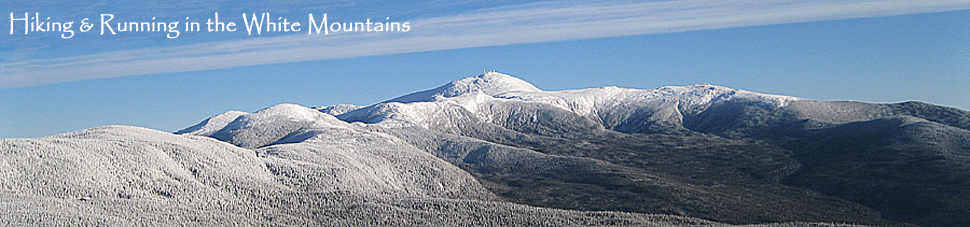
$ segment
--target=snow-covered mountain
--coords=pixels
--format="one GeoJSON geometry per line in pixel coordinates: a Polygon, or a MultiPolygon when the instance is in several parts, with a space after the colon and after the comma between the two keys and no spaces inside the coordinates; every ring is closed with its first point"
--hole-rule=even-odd
{"type": "Polygon", "coordinates": [[[623,132],[646,132],[656,127],[683,129],[684,115],[691,116],[703,112],[713,105],[732,102],[742,102],[770,108],[778,108],[801,99],[793,97],[761,94],[709,84],[679,87],[671,86],[648,90],[608,87],[561,91],[543,91],[520,79],[501,73],[489,72],[484,74],[455,81],[434,89],[418,92],[393,99],[380,104],[338,115],[341,119],[371,123],[386,121],[402,121],[427,127],[438,116],[435,112],[452,106],[461,108],[490,123],[499,124],[506,119],[511,107],[518,108],[522,105],[549,107],[583,117],[602,127],[623,132]]]}
{"type": "Polygon", "coordinates": [[[339,105],[314,108],[291,104],[276,105],[253,113],[229,111],[172,134],[149,129],[124,126],[101,127],[44,138],[0,140],[0,209],[9,214],[0,219],[4,224],[117,224],[127,220],[173,225],[178,223],[264,225],[655,225],[696,226],[761,223],[771,226],[810,226],[811,222],[889,225],[912,223],[929,226],[956,226],[970,224],[965,214],[970,204],[970,148],[970,112],[915,102],[892,104],[818,101],[752,92],[708,84],[648,89],[608,87],[546,92],[518,78],[493,71],[369,106],[339,105]]]}

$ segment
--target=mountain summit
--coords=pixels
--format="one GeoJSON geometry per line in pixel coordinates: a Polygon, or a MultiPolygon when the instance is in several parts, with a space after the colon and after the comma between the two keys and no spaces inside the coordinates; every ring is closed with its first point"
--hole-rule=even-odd
{"type": "Polygon", "coordinates": [[[878,225],[969,226],[970,150],[970,112],[916,102],[888,104],[819,101],[753,92],[707,84],[640,89],[607,87],[545,92],[518,78],[503,73],[489,72],[368,106],[340,105],[313,108],[282,103],[253,113],[229,111],[174,133],[127,126],[105,126],[38,139],[0,139],[0,207],[5,225],[124,225],[130,221],[163,225],[330,225],[353,226],[450,225],[580,226],[599,225],[638,226],[701,226],[762,223],[768,226],[813,226],[843,223],[878,225]]]}
{"type": "Polygon", "coordinates": [[[519,92],[540,92],[542,91],[529,83],[513,76],[496,72],[487,72],[477,76],[465,78],[451,82],[434,89],[414,93],[393,99],[385,102],[399,102],[403,103],[418,102],[434,101],[436,96],[445,97],[452,97],[479,92],[489,96],[497,96],[508,93],[519,92]]]}

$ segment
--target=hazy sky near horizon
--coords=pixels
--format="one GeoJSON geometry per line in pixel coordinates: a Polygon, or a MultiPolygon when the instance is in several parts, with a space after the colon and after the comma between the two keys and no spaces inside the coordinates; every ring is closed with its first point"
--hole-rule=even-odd
{"type": "Polygon", "coordinates": [[[53,1],[0,3],[0,138],[43,136],[111,124],[124,124],[174,131],[228,110],[254,111],[279,103],[296,103],[311,106],[345,103],[367,105],[414,91],[432,88],[459,78],[476,75],[484,68],[510,73],[547,90],[610,86],[641,88],[709,83],[748,90],[823,100],[855,100],[871,102],[894,102],[916,100],[969,110],[970,103],[970,0],[917,1],[889,0],[845,1],[814,1],[792,0],[741,1],[689,0],[653,1],[479,1],[368,2],[349,0],[324,3],[220,1],[53,1]],[[202,22],[218,13],[222,22],[237,22],[237,32],[185,32],[170,40],[165,32],[132,32],[109,35],[98,35],[100,14],[113,14],[116,21],[202,22]],[[409,32],[350,32],[307,35],[308,14],[319,16],[326,13],[330,22],[380,21],[410,23],[409,32]],[[302,32],[247,35],[241,14],[264,13],[302,23],[302,32]],[[76,21],[73,37],[64,40],[62,32],[34,32],[24,36],[22,22],[9,20],[36,13],[46,22],[93,20],[95,28],[82,34],[76,21]]]}

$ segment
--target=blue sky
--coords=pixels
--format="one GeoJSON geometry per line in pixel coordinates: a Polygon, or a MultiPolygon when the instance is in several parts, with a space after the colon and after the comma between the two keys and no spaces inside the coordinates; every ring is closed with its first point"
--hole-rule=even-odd
{"type": "Polygon", "coordinates": [[[279,103],[294,103],[311,106],[345,103],[366,105],[477,74],[485,67],[518,76],[544,90],[555,90],[607,86],[642,88],[709,83],[748,90],[822,100],[855,100],[871,102],[921,101],[969,110],[970,102],[970,1],[809,1],[787,0],[759,1],[489,1],[363,2],[348,0],[322,4],[280,0],[271,4],[233,1],[135,1],[54,1],[35,3],[0,3],[0,105],[0,138],[43,136],[111,124],[125,124],[172,131],[193,125],[207,117],[230,110],[254,111],[279,103]],[[241,14],[266,12],[305,23],[307,15],[327,13],[329,21],[385,20],[411,23],[412,30],[405,33],[347,33],[326,35],[288,34],[246,35],[245,31],[232,33],[186,33],[175,39],[165,39],[165,33],[125,33],[108,37],[90,31],[65,40],[57,33],[10,34],[10,13],[22,16],[24,12],[37,13],[53,22],[97,18],[102,13],[114,14],[119,21],[186,21],[203,21],[217,11],[222,19],[242,23],[241,14]]]}

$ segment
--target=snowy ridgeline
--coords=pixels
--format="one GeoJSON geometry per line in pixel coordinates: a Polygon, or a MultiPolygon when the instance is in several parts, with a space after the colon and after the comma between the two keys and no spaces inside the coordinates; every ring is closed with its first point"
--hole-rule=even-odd
{"type": "MultiPolygon", "coordinates": [[[[481,119],[495,123],[499,120],[505,120],[502,115],[508,115],[526,106],[554,107],[576,115],[588,118],[605,128],[626,132],[649,132],[645,125],[664,124],[675,130],[682,130],[684,114],[695,114],[703,112],[713,105],[728,103],[741,103],[769,108],[777,108],[802,99],[793,97],[762,94],[707,84],[681,87],[671,86],[648,90],[611,87],[558,91],[543,91],[520,79],[505,74],[494,72],[488,72],[484,74],[455,81],[434,89],[414,93],[366,107],[349,106],[344,104],[328,107],[316,107],[322,111],[332,114],[343,120],[353,122],[377,123],[390,120],[397,122],[392,124],[414,124],[426,127],[432,122],[438,121],[442,110],[451,107],[458,107],[481,119]]],[[[548,119],[534,119],[540,121],[548,119]]]]}
{"type": "MultiPolygon", "coordinates": [[[[829,222],[838,223],[893,224],[879,214],[894,210],[875,210],[861,202],[808,190],[829,190],[794,184],[829,178],[833,171],[812,172],[814,164],[795,155],[803,144],[780,147],[764,144],[760,139],[797,138],[820,152],[852,145],[831,136],[882,128],[896,141],[908,139],[963,152],[970,140],[970,113],[916,103],[886,105],[851,102],[824,102],[750,92],[713,85],[666,87],[646,90],[611,87],[545,92],[516,77],[490,72],[369,106],[340,105],[312,108],[291,104],[277,105],[252,113],[231,110],[174,133],[127,126],[107,126],[42,138],[0,140],[0,213],[0,225],[120,225],[130,221],[168,225],[335,225],[339,226],[464,225],[535,225],[706,226],[723,224],[706,220],[734,223],[829,222]],[[623,212],[591,212],[587,210],[627,211],[623,212]]],[[[817,226],[823,223],[767,224],[767,226],[817,226]]]]}
{"type": "MultiPolygon", "coordinates": [[[[345,104],[323,107],[308,108],[291,104],[281,104],[248,115],[244,112],[230,111],[213,117],[198,125],[176,132],[196,135],[211,136],[219,130],[226,128],[232,129],[244,124],[277,121],[267,119],[286,118],[294,121],[299,120],[312,124],[341,125],[341,121],[377,124],[387,127],[419,126],[434,130],[433,124],[455,124],[444,122],[456,116],[448,116],[448,110],[461,109],[450,114],[466,114],[491,124],[505,124],[514,115],[530,114],[522,111],[529,109],[555,109],[562,113],[583,117],[604,128],[625,132],[647,132],[651,130],[643,127],[656,125],[670,127],[670,130],[684,130],[684,115],[702,113],[715,104],[738,103],[766,108],[778,108],[802,99],[793,97],[761,94],[709,84],[679,87],[671,86],[647,90],[610,87],[560,91],[543,91],[520,79],[496,72],[489,72],[484,74],[455,81],[434,89],[414,93],[366,107],[345,104]]],[[[530,116],[537,122],[557,119],[562,116],[537,116],[530,116]]]]}

